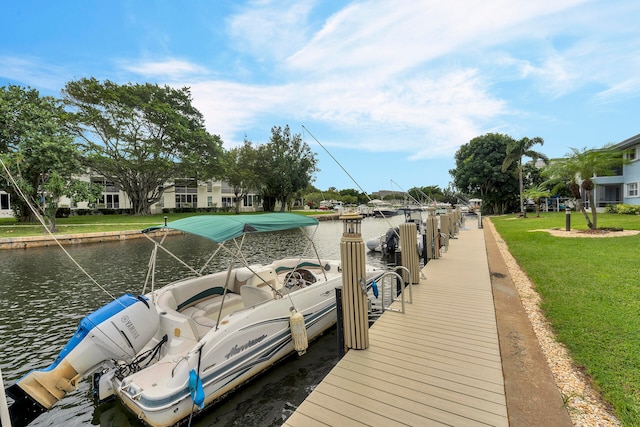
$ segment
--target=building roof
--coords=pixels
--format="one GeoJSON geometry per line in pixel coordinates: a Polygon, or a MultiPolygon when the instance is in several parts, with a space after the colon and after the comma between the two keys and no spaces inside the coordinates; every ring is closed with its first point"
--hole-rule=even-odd
{"type": "Polygon", "coordinates": [[[621,150],[623,150],[637,144],[640,144],[640,134],[638,134],[625,140],[614,145],[613,148],[621,150]]]}

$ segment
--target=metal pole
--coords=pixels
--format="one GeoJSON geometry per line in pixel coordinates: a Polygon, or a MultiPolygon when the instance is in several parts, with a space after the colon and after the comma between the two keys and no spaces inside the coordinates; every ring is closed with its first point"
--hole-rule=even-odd
{"type": "Polygon", "coordinates": [[[423,251],[423,265],[426,266],[428,262],[428,255],[427,240],[426,231],[420,236],[422,237],[423,251]]]}
{"type": "Polygon", "coordinates": [[[337,335],[338,355],[340,359],[344,356],[345,352],[344,335],[343,318],[342,299],[342,286],[335,287],[336,303],[336,309],[337,321],[336,325],[337,329],[337,335]]]}
{"type": "Polygon", "coordinates": [[[571,209],[567,208],[565,210],[566,217],[565,215],[566,221],[566,231],[570,231],[571,229],[571,215],[570,210],[571,209]]]}

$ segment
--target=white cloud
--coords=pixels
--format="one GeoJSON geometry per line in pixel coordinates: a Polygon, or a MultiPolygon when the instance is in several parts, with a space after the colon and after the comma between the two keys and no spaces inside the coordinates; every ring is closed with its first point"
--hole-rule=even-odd
{"type": "Polygon", "coordinates": [[[284,58],[301,46],[306,40],[308,16],[312,8],[314,2],[308,1],[262,1],[250,1],[242,10],[227,19],[228,32],[237,50],[252,55],[260,61],[284,58]]]}
{"type": "Polygon", "coordinates": [[[606,87],[592,98],[598,103],[616,96],[632,96],[637,93],[635,72],[640,66],[640,32],[635,18],[640,12],[640,3],[614,0],[601,5],[588,2],[573,9],[567,14],[560,13],[532,20],[512,39],[507,38],[501,46],[502,52],[494,57],[496,65],[500,66],[507,80],[527,81],[540,94],[549,98],[558,98],[585,90],[592,94],[594,87],[606,87]]]}
{"type": "Polygon", "coordinates": [[[612,86],[607,89],[600,92],[595,95],[594,100],[600,103],[608,103],[613,102],[616,100],[631,98],[640,95],[640,78],[636,77],[631,77],[612,86]]]}
{"type": "Polygon", "coordinates": [[[40,59],[21,56],[0,56],[0,76],[27,86],[40,89],[45,89],[58,92],[65,83],[67,78],[65,71],[62,67],[49,64],[42,63],[40,59]]]}
{"type": "MultiPolygon", "coordinates": [[[[287,103],[286,94],[291,92],[284,87],[249,85],[220,81],[202,81],[193,83],[188,82],[184,84],[190,87],[194,100],[194,105],[204,114],[207,128],[211,133],[220,135],[227,145],[233,146],[242,142],[244,133],[263,121],[265,117],[269,117],[275,111],[281,111],[287,103]]],[[[270,130],[270,125],[266,130],[270,130]]]]}
{"type": "Polygon", "coordinates": [[[174,59],[168,59],[163,61],[148,61],[136,63],[121,61],[122,67],[130,72],[146,77],[150,77],[155,78],[160,77],[165,79],[172,80],[183,78],[187,76],[191,77],[195,74],[204,74],[208,72],[205,68],[186,61],[174,59]]]}
{"type": "Polygon", "coordinates": [[[346,146],[374,151],[404,151],[411,154],[412,158],[427,158],[451,154],[461,143],[479,134],[487,121],[504,113],[504,101],[492,98],[484,89],[484,83],[475,70],[462,70],[455,73],[432,77],[423,76],[376,85],[372,82],[340,81],[327,80],[311,82],[301,82],[280,86],[253,86],[216,81],[187,83],[192,89],[196,105],[206,116],[208,130],[219,135],[232,146],[240,142],[245,131],[265,122],[265,131],[272,126],[293,120],[323,122],[349,136],[342,141],[346,146]]]}
{"type": "MultiPolygon", "coordinates": [[[[529,1],[521,0],[495,0],[491,2],[394,1],[374,0],[354,2],[333,15],[314,33],[310,22],[322,6],[321,2],[263,0],[249,2],[226,20],[228,35],[240,55],[235,57],[225,51],[226,66],[247,71],[224,80],[220,76],[228,73],[202,66],[208,59],[181,59],[170,56],[163,60],[117,63],[121,68],[132,74],[191,88],[196,107],[204,113],[208,129],[232,145],[241,142],[245,132],[262,127],[267,134],[271,126],[300,121],[321,123],[344,135],[332,143],[374,151],[403,151],[415,159],[450,156],[461,143],[493,129],[511,128],[504,121],[507,116],[526,115],[521,106],[511,104],[495,93],[496,87],[505,81],[515,82],[529,92],[549,98],[566,96],[588,85],[603,88],[595,99],[601,102],[640,93],[640,82],[633,74],[640,64],[639,54],[616,47],[616,37],[604,31],[605,27],[586,0],[529,1]],[[266,77],[257,73],[269,68],[280,76],[277,82],[269,83],[266,77]],[[595,24],[601,25],[597,32],[591,31],[595,24]]],[[[616,28],[616,34],[634,31],[628,22],[616,28]]],[[[607,17],[615,22],[616,12],[607,17]]],[[[5,60],[0,72],[8,68],[5,60]]],[[[29,71],[26,63],[21,69],[29,71]]]]}
{"type": "MultiPolygon", "coordinates": [[[[289,58],[289,64],[292,68],[310,71],[318,70],[322,73],[340,70],[371,70],[383,74],[402,72],[431,60],[460,51],[468,51],[505,42],[505,36],[510,37],[522,30],[521,23],[571,7],[583,0],[572,0],[545,2],[498,0],[491,2],[458,2],[450,3],[438,1],[422,2],[409,0],[392,2],[381,0],[374,0],[357,3],[345,8],[328,20],[324,28],[305,46],[289,58]]],[[[534,34],[536,29],[530,28],[528,34],[534,34]]]]}

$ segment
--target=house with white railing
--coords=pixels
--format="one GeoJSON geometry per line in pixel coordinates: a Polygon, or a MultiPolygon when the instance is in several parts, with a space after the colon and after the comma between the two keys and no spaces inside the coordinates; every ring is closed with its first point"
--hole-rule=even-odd
{"type": "Polygon", "coordinates": [[[613,148],[618,150],[625,151],[625,157],[627,161],[623,166],[614,172],[615,175],[594,177],[593,181],[596,185],[596,194],[597,208],[604,208],[609,205],[624,204],[640,205],[640,134],[639,134],[614,145],[613,148]]]}

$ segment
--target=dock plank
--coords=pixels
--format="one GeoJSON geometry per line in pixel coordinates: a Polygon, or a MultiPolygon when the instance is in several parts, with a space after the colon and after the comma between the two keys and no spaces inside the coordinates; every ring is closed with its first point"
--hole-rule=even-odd
{"type": "MultiPolygon", "coordinates": [[[[413,302],[405,305],[405,314],[386,311],[369,330],[369,347],[364,350],[350,350],[283,425],[289,426],[326,425],[335,426],[352,425],[387,426],[400,425],[509,426],[495,312],[483,230],[461,230],[458,240],[452,240],[448,251],[439,259],[430,261],[424,269],[420,283],[412,286],[413,302]]],[[[394,302],[394,308],[400,308],[400,302],[394,302]]]]}
{"type": "Polygon", "coordinates": [[[437,387],[425,382],[412,379],[395,377],[388,375],[380,374],[374,377],[370,375],[368,371],[361,371],[356,367],[343,364],[336,368],[332,376],[327,379],[327,383],[346,388],[355,385],[357,389],[367,390],[368,394],[373,397],[375,392],[379,392],[379,398],[388,403],[394,401],[397,406],[412,412],[420,411],[421,406],[432,407],[439,411],[450,412],[456,414],[463,414],[469,410],[481,412],[485,422],[495,419],[495,415],[506,418],[506,410],[502,402],[492,402],[470,395],[461,393],[457,390],[449,388],[437,387]]]}

